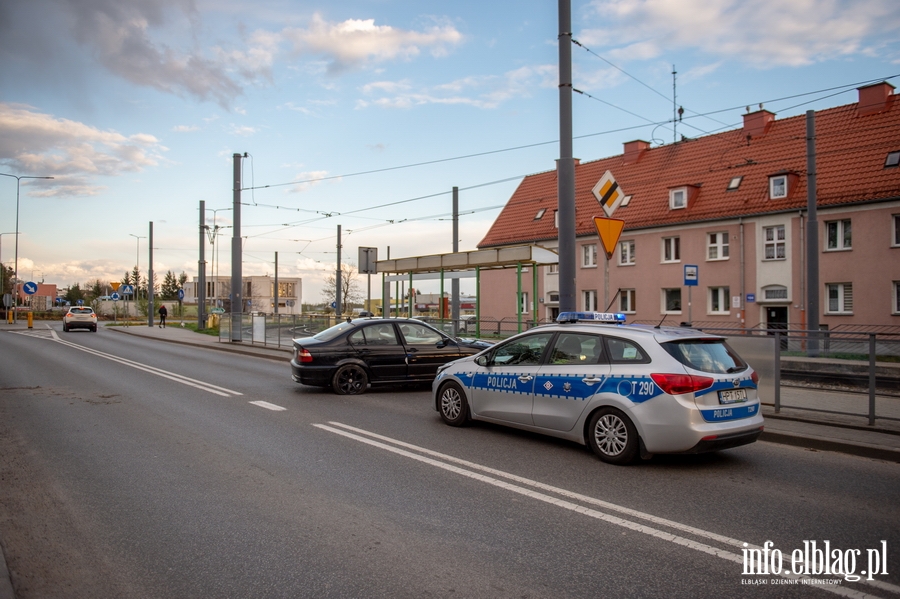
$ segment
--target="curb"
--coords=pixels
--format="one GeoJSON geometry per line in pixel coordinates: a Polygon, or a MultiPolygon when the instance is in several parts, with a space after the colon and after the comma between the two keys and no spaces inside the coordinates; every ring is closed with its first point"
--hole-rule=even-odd
{"type": "Polygon", "coordinates": [[[290,356],[290,349],[256,348],[255,351],[250,349],[237,349],[235,345],[224,344],[217,342],[208,344],[187,342],[183,340],[170,339],[162,337],[150,337],[132,333],[126,330],[119,330],[119,327],[110,327],[104,330],[108,330],[154,340],[200,348],[210,349],[220,351],[278,361],[283,361],[290,356]],[[285,354],[284,356],[271,354],[262,352],[274,352],[276,351],[285,354]]]}
{"type": "Polygon", "coordinates": [[[775,432],[764,430],[758,440],[816,450],[836,452],[886,461],[900,463],[900,451],[879,446],[848,441],[841,441],[809,435],[775,432]]]}

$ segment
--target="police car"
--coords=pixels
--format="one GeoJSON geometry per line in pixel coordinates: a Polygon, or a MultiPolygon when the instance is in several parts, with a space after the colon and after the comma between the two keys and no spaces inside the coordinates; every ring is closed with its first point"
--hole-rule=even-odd
{"type": "Polygon", "coordinates": [[[446,424],[459,427],[473,420],[482,420],[587,444],[602,461],[626,465],[639,456],[647,458],[656,453],[698,453],[735,447],[756,441],[763,430],[757,374],[726,342],[725,338],[688,328],[625,324],[625,314],[571,312],[559,314],[556,324],[541,326],[515,336],[480,353],[442,365],[433,384],[434,406],[446,424]]]}

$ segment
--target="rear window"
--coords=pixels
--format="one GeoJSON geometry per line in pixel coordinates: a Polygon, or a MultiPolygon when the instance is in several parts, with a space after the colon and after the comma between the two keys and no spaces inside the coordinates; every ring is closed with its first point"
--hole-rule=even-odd
{"type": "Polygon", "coordinates": [[[320,332],[313,336],[313,338],[322,341],[328,341],[335,338],[341,334],[355,327],[352,323],[346,322],[342,322],[325,330],[320,332]]]}
{"type": "Polygon", "coordinates": [[[667,342],[660,344],[668,353],[682,364],[698,371],[717,374],[727,374],[745,370],[748,366],[733,349],[720,339],[703,340],[699,339],[667,342]]]}
{"type": "Polygon", "coordinates": [[[93,313],[93,309],[91,308],[80,307],[78,308],[70,308],[69,312],[75,314],[89,314],[93,313]]]}

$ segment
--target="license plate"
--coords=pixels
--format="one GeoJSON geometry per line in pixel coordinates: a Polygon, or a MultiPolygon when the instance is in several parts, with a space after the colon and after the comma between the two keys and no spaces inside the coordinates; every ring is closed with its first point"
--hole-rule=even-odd
{"type": "Polygon", "coordinates": [[[741,388],[737,389],[732,389],[719,391],[719,396],[720,404],[728,404],[748,401],[747,400],[747,394],[746,389],[741,388]]]}

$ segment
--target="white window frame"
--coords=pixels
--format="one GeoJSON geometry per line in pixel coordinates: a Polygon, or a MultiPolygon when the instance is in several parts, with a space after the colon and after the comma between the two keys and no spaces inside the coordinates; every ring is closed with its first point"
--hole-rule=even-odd
{"type": "Polygon", "coordinates": [[[847,251],[852,249],[852,224],[850,219],[839,219],[841,220],[825,221],[825,251],[847,251]],[[835,245],[831,246],[831,238],[830,233],[833,229],[836,234],[835,245]],[[845,240],[849,229],[850,241],[845,240]]]}
{"type": "Polygon", "coordinates": [[[534,220],[540,220],[546,212],[546,208],[542,208],[540,209],[539,209],[534,218],[534,220]]]}
{"type": "Polygon", "coordinates": [[[635,256],[636,252],[634,240],[620,241],[618,250],[619,260],[618,264],[621,266],[630,266],[635,264],[636,260],[635,256]]]}
{"type": "Polygon", "coordinates": [[[786,229],[785,225],[775,225],[763,227],[763,245],[764,249],[763,260],[769,261],[786,260],[786,229]],[[768,257],[768,251],[770,247],[772,250],[772,257],[768,257]],[[778,251],[780,247],[782,255],[779,258],[778,251]],[[769,238],[771,233],[771,239],[769,238]]]}
{"type": "Polygon", "coordinates": [[[788,191],[789,181],[787,175],[777,175],[769,177],[769,195],[770,199],[783,199],[788,197],[788,191]],[[776,187],[780,187],[782,191],[776,194],[776,187]]]}
{"type": "Polygon", "coordinates": [[[892,314],[896,315],[900,313],[900,281],[893,281],[892,284],[893,295],[892,300],[892,314]]]}
{"type": "Polygon", "coordinates": [[[528,292],[521,292],[521,314],[529,314],[529,309],[528,292]]]}
{"type": "Polygon", "coordinates": [[[661,313],[666,314],[681,314],[683,309],[683,296],[681,287],[677,287],[673,288],[663,288],[661,291],[661,299],[662,303],[661,308],[661,313]],[[679,296],[679,302],[680,308],[676,310],[669,310],[667,300],[667,292],[673,292],[677,291],[679,296]]]}
{"type": "Polygon", "coordinates": [[[687,208],[688,200],[688,192],[687,187],[682,187],[680,188],[670,189],[669,194],[669,204],[671,210],[682,209],[687,208]]]}
{"type": "Polygon", "coordinates": [[[553,212],[554,218],[554,226],[557,230],[559,227],[559,217],[558,210],[554,210],[553,212]]]}
{"type": "Polygon", "coordinates": [[[708,314],[730,314],[730,288],[726,286],[708,287],[708,314]]]}
{"type": "Polygon", "coordinates": [[[632,314],[636,312],[636,293],[635,289],[620,289],[620,299],[619,297],[620,312],[632,314]]]}
{"type": "Polygon", "coordinates": [[[730,256],[729,245],[729,232],[713,232],[707,234],[707,261],[717,261],[728,260],[730,256]],[[715,257],[712,256],[715,249],[715,257]]]}
{"type": "Polygon", "coordinates": [[[736,176],[732,178],[726,188],[726,191],[733,191],[739,188],[743,178],[743,175],[739,176],[736,176]]]}
{"type": "Polygon", "coordinates": [[[581,246],[581,268],[593,268],[597,267],[597,244],[585,244],[581,246]]]}
{"type": "Polygon", "coordinates": [[[597,311],[597,290],[582,290],[582,307],[583,311],[591,312],[592,311],[597,311]]]}
{"type": "Polygon", "coordinates": [[[892,215],[892,229],[891,233],[892,239],[891,247],[900,247],[900,214],[892,215]]]}
{"type": "Polygon", "coordinates": [[[664,237],[662,240],[662,263],[677,263],[681,261],[680,256],[680,236],[674,236],[672,237],[664,237]]]}
{"type": "Polygon", "coordinates": [[[853,302],[852,283],[827,283],[825,287],[826,314],[846,315],[853,314],[853,302]],[[832,303],[833,299],[835,303],[832,303]]]}
{"type": "Polygon", "coordinates": [[[547,266],[547,274],[558,274],[559,270],[559,265],[557,264],[550,264],[548,265],[547,266]]]}

